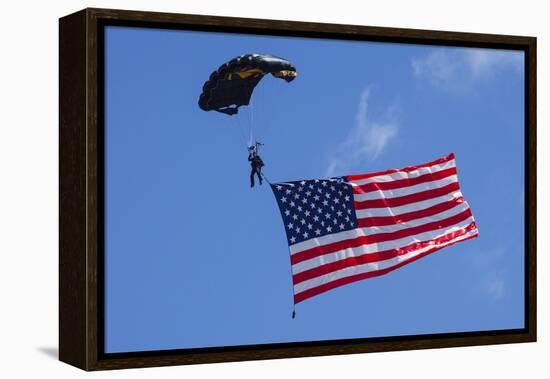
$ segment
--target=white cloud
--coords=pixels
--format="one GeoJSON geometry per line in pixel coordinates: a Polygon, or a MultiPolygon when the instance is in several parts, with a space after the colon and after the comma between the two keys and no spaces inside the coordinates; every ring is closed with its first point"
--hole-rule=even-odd
{"type": "Polygon", "coordinates": [[[376,159],[392,139],[397,136],[399,127],[397,123],[394,119],[392,108],[388,109],[387,116],[391,121],[385,122],[378,122],[370,120],[367,116],[369,107],[370,96],[370,88],[366,88],[361,92],[356,116],[355,125],[344,141],[339,144],[333,153],[326,171],[326,176],[332,176],[348,174],[350,169],[354,166],[366,161],[376,159]]]}
{"type": "Polygon", "coordinates": [[[477,82],[481,80],[485,80],[491,77],[497,72],[504,70],[511,70],[518,73],[522,73],[524,62],[524,52],[489,49],[467,48],[447,48],[445,49],[438,49],[421,58],[413,58],[411,61],[414,76],[419,79],[427,79],[434,87],[452,92],[461,92],[470,88],[477,82]]]}
{"type": "Polygon", "coordinates": [[[463,50],[464,59],[471,71],[473,76],[477,77],[490,74],[492,73],[494,69],[510,69],[519,72],[521,72],[523,68],[524,56],[523,52],[509,51],[482,49],[473,49],[463,50]]]}
{"type": "Polygon", "coordinates": [[[488,249],[482,251],[478,251],[474,254],[470,255],[470,259],[479,279],[476,286],[476,290],[490,300],[495,301],[501,300],[506,294],[506,272],[503,263],[506,259],[507,249],[502,247],[498,248],[488,249]]]}
{"type": "Polygon", "coordinates": [[[484,291],[487,297],[493,300],[499,300],[504,297],[505,291],[505,283],[503,279],[499,276],[495,276],[488,280],[483,284],[484,291]]]}

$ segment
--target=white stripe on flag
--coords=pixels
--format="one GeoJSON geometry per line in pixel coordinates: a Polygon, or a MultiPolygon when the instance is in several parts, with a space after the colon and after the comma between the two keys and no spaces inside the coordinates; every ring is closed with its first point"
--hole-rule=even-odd
{"type": "MultiPolygon", "coordinates": [[[[438,238],[444,235],[464,228],[474,221],[472,216],[460,222],[449,228],[433,230],[397,239],[375,243],[367,244],[356,247],[343,249],[338,251],[326,254],[296,263],[292,267],[293,274],[295,274],[326,264],[353,257],[357,257],[366,254],[375,253],[392,249],[397,249],[417,242],[426,241],[438,238]]],[[[360,229],[355,229],[357,237],[364,236],[364,230],[360,229]]]]}
{"type": "Polygon", "coordinates": [[[301,251],[308,250],[315,247],[324,245],[349,239],[353,239],[359,236],[367,236],[382,233],[389,233],[438,221],[441,221],[465,211],[469,208],[468,203],[464,202],[458,204],[452,208],[434,215],[416,219],[406,222],[389,225],[358,228],[345,232],[338,233],[338,239],[333,239],[329,243],[329,235],[306,241],[299,244],[302,248],[300,251],[296,250],[294,253],[301,251]]]}
{"type": "Polygon", "coordinates": [[[388,182],[394,181],[396,180],[412,178],[427,174],[436,172],[455,167],[455,159],[453,159],[442,163],[426,167],[422,167],[412,171],[400,171],[393,173],[376,176],[365,179],[352,180],[352,182],[357,185],[361,185],[369,183],[388,182]]]}
{"type": "MultiPolygon", "coordinates": [[[[434,248],[432,244],[431,246],[426,246],[420,249],[412,251],[406,254],[402,255],[386,260],[348,267],[331,273],[310,279],[294,285],[294,292],[297,294],[309,289],[346,277],[364,273],[382,270],[395,266],[402,262],[409,260],[424,252],[434,248]]],[[[465,234],[447,242],[435,246],[437,247],[443,247],[468,238],[477,234],[477,230],[473,230],[465,234]]]]}
{"type": "Polygon", "coordinates": [[[394,207],[376,208],[372,208],[356,210],[356,215],[357,219],[376,217],[395,216],[415,211],[422,210],[447,201],[451,201],[462,196],[461,192],[458,190],[438,197],[394,207]]]}
{"type": "Polygon", "coordinates": [[[401,188],[388,190],[378,190],[370,192],[358,194],[354,194],[354,201],[360,201],[371,200],[385,198],[392,198],[404,196],[428,190],[440,188],[450,184],[458,181],[456,174],[448,177],[441,179],[401,188]]]}

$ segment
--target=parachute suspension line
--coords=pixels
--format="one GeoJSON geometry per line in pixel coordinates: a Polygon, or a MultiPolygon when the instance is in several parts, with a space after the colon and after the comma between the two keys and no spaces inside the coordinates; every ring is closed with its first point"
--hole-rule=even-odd
{"type": "MultiPolygon", "coordinates": [[[[252,120],[253,118],[253,123],[258,126],[256,132],[256,138],[259,139],[263,138],[266,136],[264,134],[259,132],[263,131],[263,127],[261,123],[263,121],[260,119],[261,113],[262,100],[259,95],[255,100],[255,109],[253,109],[252,120]]],[[[257,85],[261,88],[258,88],[260,96],[261,91],[263,87],[261,82],[257,85]]]]}
{"type": "Polygon", "coordinates": [[[239,130],[239,132],[244,143],[246,144],[246,138],[244,134],[244,130],[243,130],[241,121],[239,116],[237,114],[235,118],[236,120],[237,126],[239,130]]]}
{"type": "Polygon", "coordinates": [[[235,115],[237,121],[238,128],[244,144],[246,149],[248,150],[249,145],[247,142],[246,136],[246,132],[245,132],[242,118],[238,115],[235,115]]]}
{"type": "Polygon", "coordinates": [[[262,117],[261,122],[263,134],[262,136],[264,139],[267,135],[267,128],[269,124],[269,120],[265,115],[265,96],[266,98],[265,93],[266,89],[265,88],[269,81],[265,81],[260,83],[259,94],[258,99],[259,97],[257,116],[257,118],[262,117]]]}
{"type": "Polygon", "coordinates": [[[256,103],[254,99],[252,101],[252,107],[250,108],[251,122],[251,133],[253,132],[254,124],[254,113],[255,103],[256,103]]]}
{"type": "Polygon", "coordinates": [[[250,103],[248,111],[249,127],[249,145],[253,145],[254,143],[254,132],[253,115],[254,103],[253,99],[250,103]]]}

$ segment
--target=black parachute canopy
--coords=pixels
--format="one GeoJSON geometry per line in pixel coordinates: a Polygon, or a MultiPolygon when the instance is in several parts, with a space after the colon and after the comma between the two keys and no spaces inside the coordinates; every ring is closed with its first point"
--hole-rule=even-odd
{"type": "Polygon", "coordinates": [[[261,79],[267,74],[271,74],[275,77],[290,82],[297,76],[296,68],[288,61],[284,59],[270,55],[262,54],[245,54],[239,56],[220,66],[217,70],[213,72],[203,86],[203,91],[200,96],[198,104],[200,108],[206,111],[214,110],[220,112],[230,115],[238,113],[238,108],[243,105],[248,105],[254,89],[261,79]]]}

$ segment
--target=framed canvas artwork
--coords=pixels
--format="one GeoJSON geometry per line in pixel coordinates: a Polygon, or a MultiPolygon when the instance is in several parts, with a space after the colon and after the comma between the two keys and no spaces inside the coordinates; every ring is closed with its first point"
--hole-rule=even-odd
{"type": "Polygon", "coordinates": [[[536,161],[536,38],[524,37],[99,9],[86,9],[60,19],[60,360],[84,369],[92,370],[522,342],[536,341],[536,161]]]}

